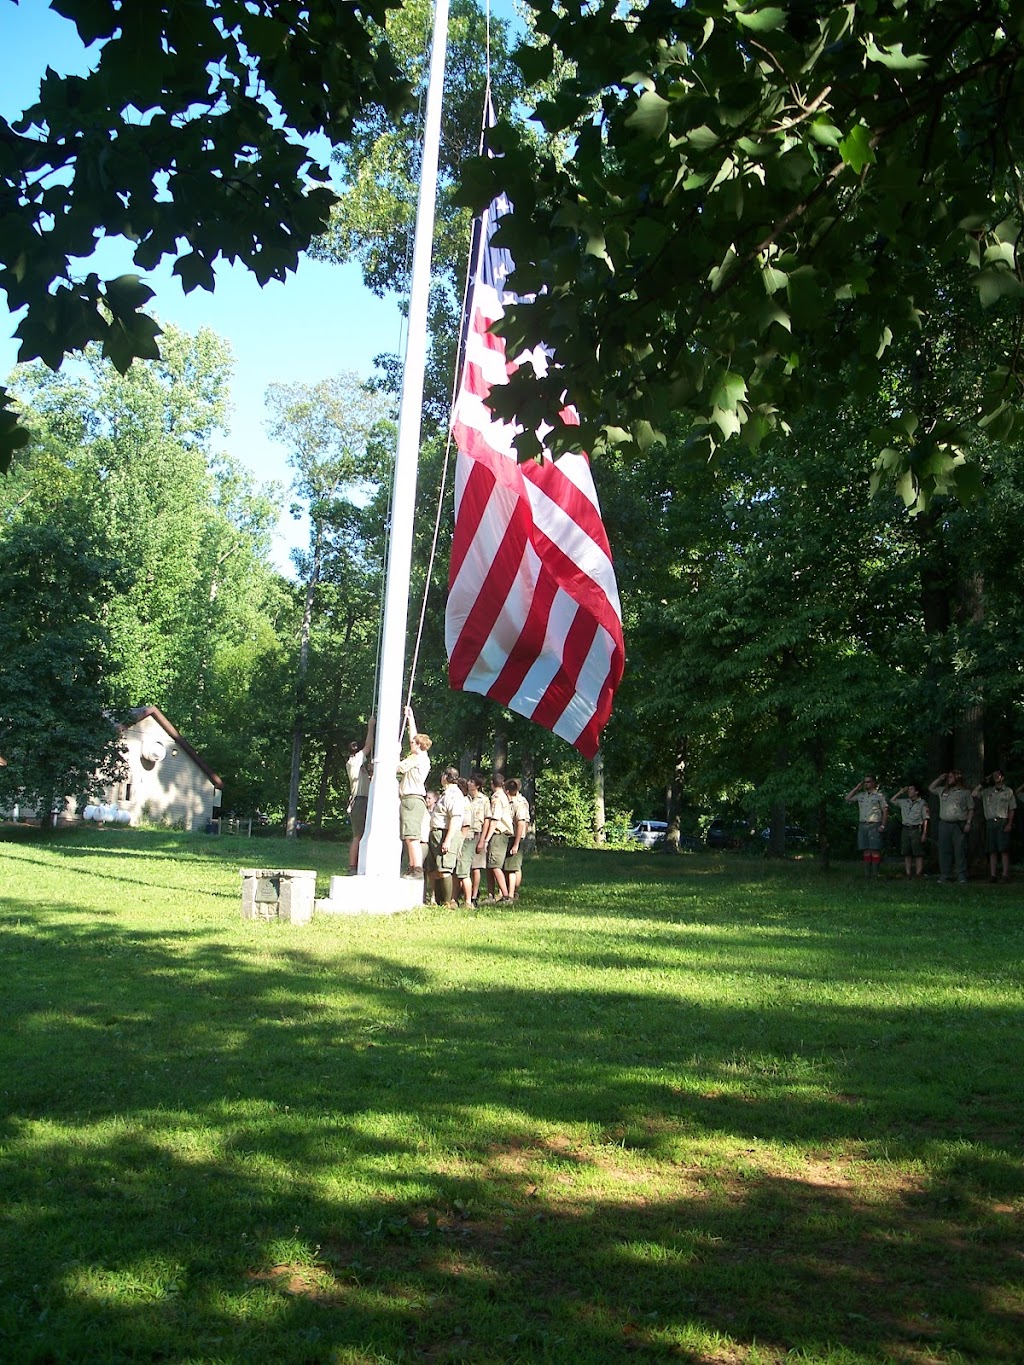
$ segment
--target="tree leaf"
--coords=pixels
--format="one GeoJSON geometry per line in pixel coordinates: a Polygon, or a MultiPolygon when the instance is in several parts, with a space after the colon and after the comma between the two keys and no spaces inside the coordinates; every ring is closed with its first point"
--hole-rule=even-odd
{"type": "Polygon", "coordinates": [[[841,131],[827,117],[819,117],[809,122],[808,131],[814,140],[823,145],[839,148],[842,141],[841,131]]]}
{"type": "Polygon", "coordinates": [[[554,65],[554,47],[549,44],[538,46],[523,44],[517,48],[513,54],[512,59],[522,72],[525,82],[530,86],[539,85],[551,76],[554,65]]]}
{"type": "Polygon", "coordinates": [[[625,120],[626,126],[642,137],[651,139],[661,137],[667,129],[669,102],[655,90],[646,90],[639,96],[636,109],[625,120]]]}
{"type": "Polygon", "coordinates": [[[747,11],[738,10],[735,15],[736,21],[742,27],[757,32],[768,32],[773,31],[784,26],[787,17],[785,9],[773,6],[764,6],[763,8],[747,11]]]}
{"type": "Polygon", "coordinates": [[[873,37],[869,36],[864,49],[868,60],[879,63],[891,70],[923,70],[928,64],[928,57],[923,54],[904,54],[902,43],[897,43],[888,48],[877,45],[873,37]]]}
{"type": "Polygon", "coordinates": [[[713,405],[727,411],[734,410],[740,402],[746,398],[747,392],[747,382],[741,374],[731,371],[726,371],[718,379],[712,391],[711,400],[713,405]]]}
{"type": "Polygon", "coordinates": [[[88,46],[98,39],[111,37],[119,22],[118,12],[112,0],[51,0],[50,8],[73,22],[84,45],[88,46]]]}
{"type": "Polygon", "coordinates": [[[105,283],[104,290],[106,301],[117,316],[132,313],[154,297],[154,291],[135,274],[124,274],[105,283]]]}
{"type": "Polygon", "coordinates": [[[724,410],[716,406],[712,408],[711,419],[721,432],[723,437],[727,439],[738,434],[742,427],[742,420],[735,409],[724,410]]]}
{"type": "Polygon", "coordinates": [[[870,145],[871,132],[864,124],[856,124],[839,145],[840,153],[844,162],[852,168],[855,173],[859,175],[866,165],[874,164],[876,159],[875,154],[870,145]]]}
{"type": "Polygon", "coordinates": [[[983,269],[974,279],[982,307],[988,308],[1004,298],[1017,299],[1024,297],[1024,286],[1014,272],[1006,267],[994,266],[983,269]]]}
{"type": "Polygon", "coordinates": [[[191,252],[179,258],[175,264],[172,273],[180,277],[185,294],[191,292],[195,287],[199,286],[212,293],[215,285],[215,275],[210,263],[196,252],[191,252]]]}

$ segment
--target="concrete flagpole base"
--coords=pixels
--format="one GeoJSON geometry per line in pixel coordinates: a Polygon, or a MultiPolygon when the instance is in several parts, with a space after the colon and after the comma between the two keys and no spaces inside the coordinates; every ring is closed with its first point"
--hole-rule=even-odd
{"type": "Polygon", "coordinates": [[[329,897],[316,900],[314,909],[317,914],[355,915],[360,914],[389,915],[414,909],[423,905],[424,884],[422,880],[395,876],[361,875],[351,876],[335,876],[331,878],[329,897]]]}

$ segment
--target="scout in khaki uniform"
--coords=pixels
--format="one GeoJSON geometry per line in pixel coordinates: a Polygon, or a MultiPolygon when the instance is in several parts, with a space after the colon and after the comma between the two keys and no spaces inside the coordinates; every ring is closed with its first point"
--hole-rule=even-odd
{"type": "Polygon", "coordinates": [[[348,809],[352,830],[352,837],[349,848],[349,874],[357,874],[359,847],[365,827],[370,780],[372,773],[371,757],[376,717],[370,716],[368,723],[365,739],[361,748],[355,740],[350,744],[350,755],[346,762],[347,775],[350,786],[350,798],[348,809]]]}
{"type": "Polygon", "coordinates": [[[463,840],[463,825],[465,810],[465,798],[459,784],[459,774],[456,768],[448,767],[442,775],[442,792],[430,815],[429,849],[424,866],[433,879],[436,901],[450,908],[457,908],[453,897],[453,881],[463,840]]]}
{"type": "Polygon", "coordinates": [[[940,870],[939,882],[950,882],[955,864],[958,881],[963,885],[967,882],[966,838],[971,828],[974,801],[960,770],[952,770],[938,776],[929,787],[929,791],[939,796],[938,846],[940,870]]]}
{"type": "Polygon", "coordinates": [[[901,839],[901,852],[904,858],[906,878],[914,876],[913,861],[916,861],[916,877],[924,877],[924,847],[927,842],[930,814],[929,804],[917,784],[911,783],[895,792],[890,802],[900,810],[902,822],[901,839]]]}
{"type": "Polygon", "coordinates": [[[427,789],[424,798],[424,811],[421,819],[420,838],[420,863],[424,878],[423,904],[432,904],[434,897],[434,883],[431,869],[428,865],[428,860],[432,814],[440,794],[432,789],[427,789]]]}
{"type": "Polygon", "coordinates": [[[873,775],[868,775],[843,797],[846,802],[856,802],[859,810],[858,837],[858,848],[862,851],[865,876],[877,876],[880,867],[882,843],[888,817],[888,804],[884,795],[878,790],[876,779],[873,775]]]}
{"type": "Polygon", "coordinates": [[[989,856],[990,882],[995,883],[997,879],[997,866],[1001,858],[1002,866],[1002,882],[1009,882],[1010,848],[1011,834],[1015,818],[1016,802],[1014,791],[1005,785],[1005,778],[1002,770],[995,770],[989,777],[977,786],[971,794],[976,799],[980,794],[986,825],[986,849],[989,856]]]}
{"type": "Polygon", "coordinates": [[[530,811],[528,803],[520,791],[519,782],[509,779],[506,783],[506,793],[509,798],[513,824],[513,832],[503,868],[506,877],[509,898],[515,899],[522,884],[522,867],[523,859],[522,844],[526,837],[530,819],[530,811]]]}
{"type": "Polygon", "coordinates": [[[429,750],[433,743],[428,735],[417,732],[411,707],[406,707],[406,715],[410,744],[409,755],[400,762],[397,769],[400,807],[400,836],[406,849],[408,868],[405,876],[422,880],[423,874],[421,844],[421,830],[425,809],[426,780],[430,770],[429,750]]]}
{"type": "Polygon", "coordinates": [[[486,848],[488,881],[493,890],[488,903],[512,904],[503,868],[513,830],[511,807],[505,789],[504,775],[495,772],[491,780],[491,797],[489,814],[477,846],[486,848]]]}
{"type": "Polygon", "coordinates": [[[483,776],[473,772],[462,784],[466,799],[466,805],[463,820],[463,840],[456,872],[456,876],[462,887],[464,903],[467,909],[478,899],[481,874],[486,866],[486,850],[478,851],[477,847],[490,806],[483,792],[483,776]]]}

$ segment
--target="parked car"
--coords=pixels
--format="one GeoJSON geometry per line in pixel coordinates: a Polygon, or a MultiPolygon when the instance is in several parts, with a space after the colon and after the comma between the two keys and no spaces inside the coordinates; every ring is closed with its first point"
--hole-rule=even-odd
{"type": "Polygon", "coordinates": [[[705,837],[707,847],[715,849],[741,849],[747,842],[753,833],[744,822],[714,819],[708,827],[705,837]]]}
{"type": "Polygon", "coordinates": [[[655,820],[644,820],[639,822],[628,831],[628,837],[646,848],[652,848],[663,844],[668,827],[667,822],[655,820]]]}
{"type": "MultiPolygon", "coordinates": [[[[785,828],[785,844],[802,845],[809,844],[811,837],[802,827],[788,824],[785,828]]],[[[770,829],[765,829],[760,832],[760,838],[767,842],[770,838],[771,833],[770,829]]]]}

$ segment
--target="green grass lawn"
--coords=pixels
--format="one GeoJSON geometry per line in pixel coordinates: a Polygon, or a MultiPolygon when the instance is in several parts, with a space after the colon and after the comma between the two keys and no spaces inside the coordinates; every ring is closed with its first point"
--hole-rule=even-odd
{"type": "Polygon", "coordinates": [[[310,927],[241,921],[239,866],[317,866],[322,884],[345,863],[344,847],[110,830],[0,843],[3,1022],[0,1044],[0,1359],[12,1362],[621,1362],[935,1362],[1024,1360],[1024,1099],[1021,959],[1024,940],[1024,887],[861,884],[858,871],[724,857],[557,851],[532,860],[517,908],[315,920],[310,927]]]}

